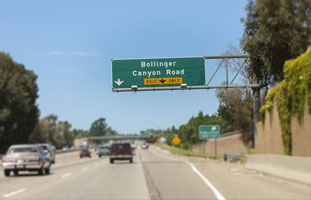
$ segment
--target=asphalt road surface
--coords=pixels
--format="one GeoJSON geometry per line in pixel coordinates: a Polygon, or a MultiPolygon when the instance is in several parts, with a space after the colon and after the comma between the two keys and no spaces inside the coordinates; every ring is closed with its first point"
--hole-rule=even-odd
{"type": "Polygon", "coordinates": [[[80,159],[77,152],[68,153],[57,155],[56,160],[56,164],[51,167],[51,175],[39,176],[35,173],[29,173],[25,172],[18,176],[4,177],[2,168],[1,170],[0,181],[0,199],[25,199],[30,200],[34,199],[47,200],[62,199],[71,200],[81,199],[85,200],[90,199],[131,199],[135,200],[156,199],[254,199],[287,199],[311,199],[311,188],[308,186],[273,177],[270,177],[254,171],[244,169],[244,165],[219,161],[197,158],[191,158],[173,155],[156,147],[152,146],[147,150],[143,150],[138,147],[132,165],[127,161],[116,161],[114,165],[109,163],[108,157],[97,158],[92,151],[93,156],[91,159],[87,158],[80,159]]]}

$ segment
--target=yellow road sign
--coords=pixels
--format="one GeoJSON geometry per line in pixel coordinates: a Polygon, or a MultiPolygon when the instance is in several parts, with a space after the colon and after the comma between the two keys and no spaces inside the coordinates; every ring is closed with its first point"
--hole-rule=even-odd
{"type": "Polygon", "coordinates": [[[181,140],[178,136],[175,136],[172,140],[172,142],[176,145],[180,144],[181,140]]]}
{"type": "Polygon", "coordinates": [[[144,85],[159,85],[176,84],[182,84],[183,82],[183,78],[181,77],[171,77],[167,78],[148,78],[144,79],[144,85]]]}

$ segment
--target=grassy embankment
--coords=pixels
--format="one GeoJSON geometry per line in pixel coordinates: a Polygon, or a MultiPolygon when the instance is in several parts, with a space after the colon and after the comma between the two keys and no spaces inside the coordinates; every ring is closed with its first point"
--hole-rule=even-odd
{"type": "Polygon", "coordinates": [[[170,146],[166,144],[162,145],[159,145],[160,148],[164,150],[166,150],[174,154],[179,155],[193,157],[199,157],[213,159],[223,159],[223,156],[217,155],[218,156],[208,154],[206,153],[201,153],[193,152],[192,150],[179,148],[177,147],[170,146]]]}

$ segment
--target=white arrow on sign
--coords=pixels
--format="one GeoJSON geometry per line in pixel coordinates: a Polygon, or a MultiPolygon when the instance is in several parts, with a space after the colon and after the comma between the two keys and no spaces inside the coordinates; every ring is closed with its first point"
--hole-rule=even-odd
{"type": "Polygon", "coordinates": [[[125,81],[121,81],[119,78],[117,81],[113,81],[119,86],[125,81]]]}

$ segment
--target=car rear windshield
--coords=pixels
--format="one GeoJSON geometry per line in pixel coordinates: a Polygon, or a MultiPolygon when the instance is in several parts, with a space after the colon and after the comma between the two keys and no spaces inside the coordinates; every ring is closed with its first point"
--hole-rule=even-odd
{"type": "Polygon", "coordinates": [[[121,149],[130,149],[131,147],[129,143],[125,143],[121,144],[113,144],[112,146],[112,150],[121,149]]]}
{"type": "Polygon", "coordinates": [[[9,152],[10,153],[34,153],[38,152],[38,151],[36,147],[14,147],[16,148],[11,148],[9,152]]]}
{"type": "Polygon", "coordinates": [[[48,147],[44,145],[41,145],[41,146],[44,150],[48,150],[48,147]]]}

